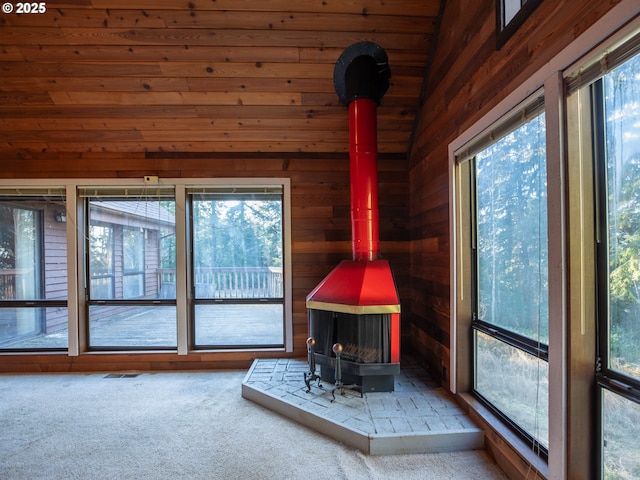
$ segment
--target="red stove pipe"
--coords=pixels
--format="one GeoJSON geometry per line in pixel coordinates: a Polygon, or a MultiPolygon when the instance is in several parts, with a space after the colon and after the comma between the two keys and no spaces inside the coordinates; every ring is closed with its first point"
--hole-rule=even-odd
{"type": "Polygon", "coordinates": [[[334,85],[339,98],[349,109],[351,209],[353,261],[368,261],[377,260],[379,255],[379,227],[377,165],[377,119],[376,108],[389,86],[390,71],[386,54],[382,48],[371,42],[360,42],[346,49],[338,60],[334,73],[334,85]]]}
{"type": "Polygon", "coordinates": [[[350,163],[352,246],[353,260],[377,260],[379,255],[379,221],[378,198],[377,159],[377,135],[376,102],[369,98],[359,98],[349,103],[350,163]]]}

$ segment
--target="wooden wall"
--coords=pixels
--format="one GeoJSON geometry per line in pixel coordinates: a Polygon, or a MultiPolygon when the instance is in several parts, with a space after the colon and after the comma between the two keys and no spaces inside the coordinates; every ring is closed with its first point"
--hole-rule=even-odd
{"type": "Polygon", "coordinates": [[[411,337],[414,354],[429,366],[432,373],[443,380],[444,370],[449,365],[450,347],[450,267],[448,145],[523,82],[619,2],[596,0],[545,0],[515,34],[500,50],[496,50],[495,23],[495,0],[451,0],[446,2],[434,56],[426,84],[425,95],[410,157],[411,211],[411,337]]]}
{"type": "MultiPolygon", "coordinates": [[[[413,353],[445,387],[449,385],[451,374],[456,374],[459,381],[456,398],[485,431],[485,447],[510,478],[595,478],[592,460],[595,456],[592,423],[583,420],[594,416],[589,387],[593,381],[593,374],[569,370],[564,381],[568,399],[560,415],[558,406],[550,411],[550,421],[567,421],[562,427],[564,438],[551,438],[551,454],[549,463],[532,453],[531,446],[526,445],[467,392],[472,376],[471,365],[463,359],[468,352],[458,355],[458,372],[448,372],[451,353],[450,254],[449,145],[527,80],[532,77],[564,49],[578,39],[574,46],[580,46],[579,37],[621,1],[614,0],[544,0],[523,25],[500,50],[496,49],[495,22],[495,0],[448,0],[445,5],[434,55],[426,83],[425,92],[410,156],[411,220],[411,315],[409,330],[413,353]]],[[[551,400],[565,395],[554,389],[551,400]]],[[[581,350],[572,345],[572,353],[581,350]]],[[[472,348],[470,331],[468,349],[472,348]]]]}
{"type": "MultiPolygon", "coordinates": [[[[495,0],[451,0],[446,2],[434,56],[426,83],[424,99],[410,156],[411,220],[411,317],[409,329],[413,353],[446,386],[450,385],[451,336],[450,265],[449,145],[545,65],[620,2],[596,0],[544,0],[515,34],[500,50],[496,49],[495,22],[495,0]]],[[[472,396],[466,394],[468,385],[458,385],[457,398],[485,431],[486,448],[510,478],[561,478],[557,472],[566,468],[567,478],[592,478],[593,473],[588,459],[594,458],[593,438],[587,432],[592,424],[583,420],[593,415],[587,394],[580,399],[576,389],[561,412],[567,418],[565,438],[551,438],[553,452],[548,463],[535,455],[496,418],[492,418],[472,396]]],[[[463,351],[458,358],[458,379],[471,380],[471,366],[464,361],[463,351]]],[[[580,378],[566,387],[569,392],[580,382],[589,383],[580,378]]],[[[551,422],[558,419],[556,408],[551,417],[551,422]]],[[[559,392],[554,390],[554,398],[559,398],[559,392]]],[[[468,347],[472,348],[470,331],[468,347]]]]}
{"type": "MultiPolygon", "coordinates": [[[[327,273],[342,260],[351,258],[350,198],[349,193],[349,163],[347,155],[280,157],[250,155],[245,157],[198,154],[171,155],[153,154],[78,154],[43,154],[37,158],[5,161],[0,172],[0,178],[120,178],[156,175],[163,177],[286,177],[291,179],[292,248],[294,347],[293,356],[305,357],[308,331],[305,297],[327,273]]],[[[0,355],[0,371],[62,371],[71,369],[80,371],[136,369],[140,370],[245,367],[257,356],[285,356],[280,352],[258,353],[254,352],[236,353],[197,352],[184,356],[173,354],[93,354],[70,358],[65,355],[0,355]]],[[[399,156],[383,156],[379,156],[379,179],[381,255],[390,260],[395,273],[404,309],[409,310],[409,181],[407,160],[399,156]]]]}

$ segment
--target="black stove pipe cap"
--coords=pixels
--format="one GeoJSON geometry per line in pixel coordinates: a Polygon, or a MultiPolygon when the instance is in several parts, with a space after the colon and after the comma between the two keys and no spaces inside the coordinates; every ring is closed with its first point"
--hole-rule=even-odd
{"type": "Polygon", "coordinates": [[[346,105],[359,98],[367,98],[372,99],[379,105],[380,101],[388,89],[391,73],[386,52],[378,45],[372,42],[364,41],[352,45],[343,52],[336,63],[334,70],[334,88],[341,102],[346,105]]]}

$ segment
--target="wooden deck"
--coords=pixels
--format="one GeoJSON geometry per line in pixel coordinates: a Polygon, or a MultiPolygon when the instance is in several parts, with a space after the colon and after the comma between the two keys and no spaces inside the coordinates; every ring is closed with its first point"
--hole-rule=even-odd
{"type": "MultiPolygon", "coordinates": [[[[231,347],[244,346],[278,346],[284,344],[283,319],[283,306],[275,304],[265,305],[215,305],[199,306],[196,312],[195,344],[199,346],[231,347]]],[[[126,311],[92,322],[90,326],[90,346],[97,348],[119,347],[166,348],[177,348],[177,333],[176,310],[172,305],[149,308],[132,307],[126,311]]],[[[3,345],[2,349],[39,349],[68,348],[68,329],[63,329],[53,333],[45,334],[3,345]]]]}

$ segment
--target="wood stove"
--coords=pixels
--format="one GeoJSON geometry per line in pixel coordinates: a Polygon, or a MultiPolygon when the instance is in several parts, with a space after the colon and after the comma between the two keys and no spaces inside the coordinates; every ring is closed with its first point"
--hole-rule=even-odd
{"type": "Polygon", "coordinates": [[[315,366],[320,365],[320,380],[337,384],[354,384],[361,392],[394,391],[394,377],[400,370],[400,305],[394,278],[388,261],[379,258],[378,196],[377,177],[377,129],[376,108],[389,86],[390,71],[387,56],[382,48],[371,42],[359,42],[346,49],[337,62],[334,71],[334,85],[339,98],[349,109],[351,213],[353,259],[341,262],[307,297],[310,337],[308,341],[310,372],[305,378],[308,387],[310,378],[316,379],[315,366]]]}

